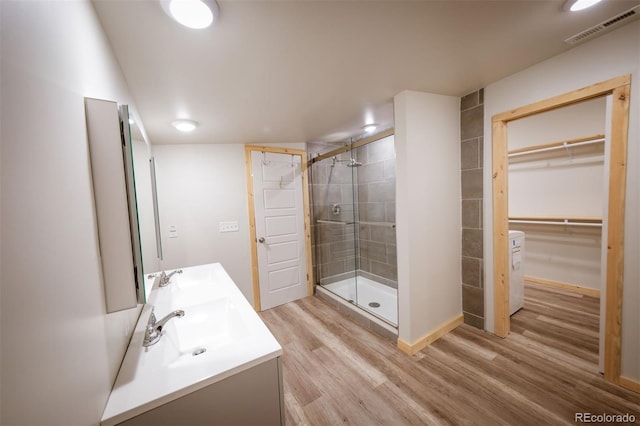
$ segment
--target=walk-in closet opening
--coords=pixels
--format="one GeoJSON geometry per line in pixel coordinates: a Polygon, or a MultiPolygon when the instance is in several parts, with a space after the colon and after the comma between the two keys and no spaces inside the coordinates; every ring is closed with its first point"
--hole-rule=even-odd
{"type": "Polygon", "coordinates": [[[510,291],[509,310],[513,330],[541,335],[542,328],[557,338],[540,342],[552,346],[594,366],[599,363],[600,293],[604,287],[606,251],[602,244],[603,219],[606,215],[607,167],[610,135],[606,125],[607,109],[607,97],[601,97],[513,121],[508,124],[508,161],[510,276],[510,291]]]}
{"type": "Polygon", "coordinates": [[[506,337],[510,330],[510,281],[523,258],[531,260],[531,265],[525,263],[531,281],[593,295],[600,291],[599,316],[599,336],[600,368],[606,380],[620,383],[622,295],[625,191],[630,79],[628,75],[609,80],[497,115],[492,118],[493,142],[493,186],[494,328],[497,335],[506,337]],[[524,256],[513,252],[509,229],[529,229],[529,241],[525,232],[524,256]],[[534,135],[545,140],[533,140],[534,135]],[[575,126],[566,125],[571,119],[575,126]]]}
{"type": "Polygon", "coordinates": [[[323,144],[315,143],[309,152],[311,156],[310,177],[311,193],[313,261],[317,292],[334,298],[381,321],[381,325],[396,328],[398,321],[396,240],[395,223],[395,150],[392,129],[379,134],[339,144],[323,144]]]}

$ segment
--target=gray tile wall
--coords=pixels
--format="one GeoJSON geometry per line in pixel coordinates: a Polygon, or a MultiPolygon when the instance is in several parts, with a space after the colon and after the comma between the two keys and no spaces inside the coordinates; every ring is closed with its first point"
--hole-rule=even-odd
{"type": "Polygon", "coordinates": [[[483,88],[463,97],[461,101],[461,185],[462,199],[461,203],[462,217],[462,290],[464,322],[482,329],[484,328],[484,297],[483,266],[483,239],[482,218],[483,196],[483,151],[484,109],[483,88]]]}

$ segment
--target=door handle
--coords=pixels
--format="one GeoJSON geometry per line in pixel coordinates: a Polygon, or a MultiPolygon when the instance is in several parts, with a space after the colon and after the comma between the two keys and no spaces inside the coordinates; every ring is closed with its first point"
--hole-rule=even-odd
{"type": "Polygon", "coordinates": [[[260,237],[258,240],[259,243],[265,243],[265,239],[264,237],[260,237]]]}

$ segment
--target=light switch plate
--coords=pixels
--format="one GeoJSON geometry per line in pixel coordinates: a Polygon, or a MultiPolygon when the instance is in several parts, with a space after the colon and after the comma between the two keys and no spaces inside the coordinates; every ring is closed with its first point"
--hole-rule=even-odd
{"type": "Polygon", "coordinates": [[[238,221],[230,221],[228,222],[219,222],[219,231],[220,233],[227,232],[235,232],[239,231],[239,228],[238,221]]]}
{"type": "Polygon", "coordinates": [[[178,236],[177,229],[175,225],[171,225],[169,228],[169,238],[177,238],[178,236]]]}

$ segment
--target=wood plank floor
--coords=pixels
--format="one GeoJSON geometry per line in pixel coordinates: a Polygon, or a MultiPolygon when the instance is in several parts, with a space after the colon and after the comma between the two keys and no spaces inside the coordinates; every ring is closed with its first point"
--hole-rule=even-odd
{"type": "Polygon", "coordinates": [[[290,425],[443,425],[519,425],[574,424],[574,413],[613,414],[632,413],[640,425],[640,395],[605,382],[597,371],[598,329],[598,299],[528,284],[525,293],[525,307],[512,317],[512,332],[505,340],[464,324],[412,357],[400,352],[393,343],[374,334],[354,323],[317,297],[310,297],[260,313],[263,319],[284,348],[283,371],[286,423],[290,425]]]}

